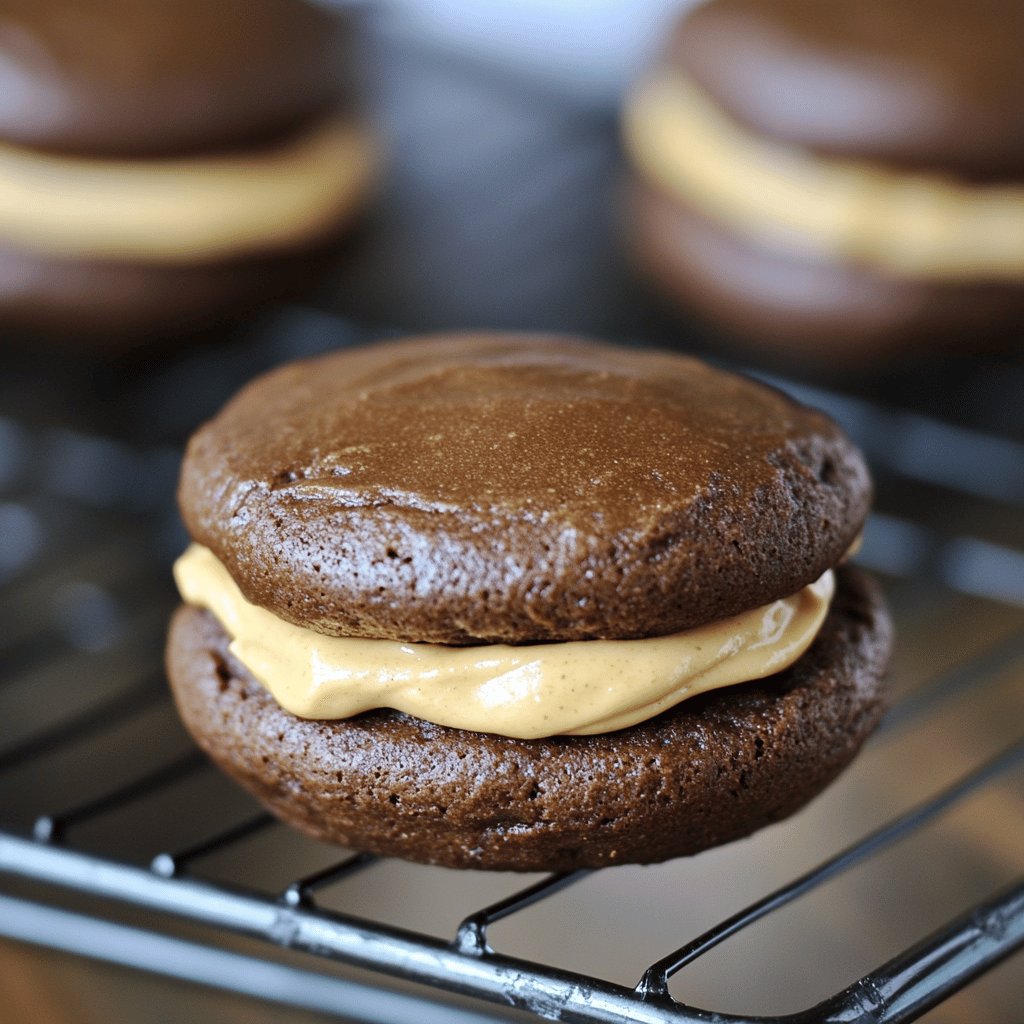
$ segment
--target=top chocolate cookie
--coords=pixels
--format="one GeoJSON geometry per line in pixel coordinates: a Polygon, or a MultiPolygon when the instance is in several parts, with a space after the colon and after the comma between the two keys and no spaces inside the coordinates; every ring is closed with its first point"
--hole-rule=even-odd
{"type": "Polygon", "coordinates": [[[1024,6],[1012,0],[932,0],[925,6],[915,0],[832,0],[719,0],[699,7],[683,21],[672,44],[672,60],[734,118],[760,134],[828,155],[874,160],[890,164],[943,169],[966,178],[1019,180],[1024,168],[1024,64],[1019,53],[1024,32],[1024,6]]]}
{"type": "Polygon", "coordinates": [[[377,345],[283,366],[250,384],[192,438],[184,461],[179,500],[190,534],[219,557],[248,599],[295,623],[329,634],[457,644],[640,637],[670,633],[738,613],[795,592],[839,562],[861,529],[870,498],[867,471],[858,452],[834,422],[764,386],[684,357],[561,338],[467,334],[377,345]]]}
{"type": "Polygon", "coordinates": [[[337,103],[341,93],[339,48],[343,45],[339,20],[301,0],[216,0],[7,0],[0,11],[0,140],[41,149],[95,155],[141,156],[177,154],[255,144],[306,123],[337,103]]]}

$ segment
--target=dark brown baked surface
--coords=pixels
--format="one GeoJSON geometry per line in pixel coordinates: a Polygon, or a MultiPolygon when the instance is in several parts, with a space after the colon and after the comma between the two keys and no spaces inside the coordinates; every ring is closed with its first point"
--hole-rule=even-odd
{"type": "Polygon", "coordinates": [[[340,102],[344,69],[342,28],[339,19],[303,0],[48,0],[5,0],[0,11],[0,140],[48,150],[107,156],[150,156],[225,149],[252,144],[295,129],[340,102]]]}
{"type": "Polygon", "coordinates": [[[851,759],[878,722],[884,705],[883,678],[892,632],[876,586],[854,570],[844,569],[832,609],[813,647],[790,669],[768,680],[724,689],[689,700],[648,722],[608,735],[521,740],[444,728],[387,710],[335,722],[302,720],[284,711],[227,651],[228,636],[208,613],[184,606],[173,619],[168,648],[168,669],[179,712],[198,744],[220,766],[285,821],[315,837],[357,849],[442,865],[521,871],[556,871],[634,862],[656,862],[734,840],[790,814],[816,795],[851,759]]]}
{"type": "Polygon", "coordinates": [[[467,334],[416,339],[336,353],[280,368],[250,384],[192,438],[185,457],[178,499],[191,536],[216,554],[249,599],[290,621],[328,634],[448,643],[623,638],[664,634],[713,621],[794,593],[840,560],[862,528],[871,495],[862,457],[832,421],[767,387],[680,356],[552,337],[467,334]]]}
{"type": "Polygon", "coordinates": [[[0,244],[0,321],[9,333],[6,343],[34,345],[41,340],[56,346],[73,347],[78,343],[91,349],[122,350],[165,337],[176,337],[234,322],[243,315],[254,314],[270,303],[304,294],[317,285],[334,264],[342,245],[334,241],[305,251],[190,265],[175,265],[60,259],[0,244]]]}
{"type": "Polygon", "coordinates": [[[731,331],[735,344],[759,349],[769,343],[776,353],[819,364],[862,364],[914,350],[926,339],[930,352],[942,344],[961,351],[967,338],[975,351],[1008,335],[1024,319],[1024,285],[992,282],[927,281],[889,275],[866,268],[766,247],[744,238],[639,178],[630,186],[628,241],[638,268],[686,313],[701,315],[721,329],[731,331]]]}
{"type": "Polygon", "coordinates": [[[711,0],[683,18],[670,47],[670,62],[691,77],[732,116],[762,135],[828,154],[941,170],[973,179],[1020,179],[1024,172],[1024,65],[1020,53],[1024,30],[1024,6],[1014,0],[927,0],[722,0],[711,0]]]}

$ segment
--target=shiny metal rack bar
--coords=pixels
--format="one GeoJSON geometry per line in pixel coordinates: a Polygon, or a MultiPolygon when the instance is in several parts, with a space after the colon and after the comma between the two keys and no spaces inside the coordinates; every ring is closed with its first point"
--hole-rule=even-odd
{"type": "MultiPolygon", "coordinates": [[[[920,831],[936,819],[1019,771],[1024,760],[1023,739],[914,807],[654,962],[634,988],[505,954],[491,946],[489,927],[582,882],[587,872],[551,875],[464,917],[449,940],[333,911],[317,901],[332,885],[383,865],[379,857],[355,853],[268,891],[197,877],[201,860],[237,848],[275,826],[268,815],[239,813],[203,836],[177,836],[148,855],[148,866],[76,848],[77,827],[136,808],[144,796],[174,792],[206,770],[207,762],[196,752],[155,754],[153,762],[110,777],[95,792],[46,814],[32,813],[28,829],[0,822],[0,876],[42,887],[47,902],[0,892],[0,934],[293,1005],[391,1024],[478,1024],[511,1013],[588,1024],[899,1024],[912,1020],[1024,945],[1024,885],[1018,883],[971,908],[820,1005],[783,1017],[741,1017],[685,1005],[672,997],[668,982],[679,971],[739,932],[920,831]],[[213,941],[231,934],[309,955],[309,969],[162,933],[174,921],[204,925],[213,941]],[[92,897],[108,912],[127,907],[148,911],[159,931],[49,905],[71,891],[92,897]],[[422,986],[412,995],[330,974],[335,961],[422,986]],[[447,994],[474,997],[490,1006],[477,1012],[442,1001],[447,994]]],[[[68,564],[98,563],[133,608],[124,628],[131,639],[163,612],[160,594],[144,588],[151,566],[124,556],[123,530],[139,531],[139,510],[158,517],[170,506],[170,448],[160,441],[150,470],[144,450],[61,429],[41,433],[0,418],[0,434],[32,455],[10,463],[30,467],[49,453],[64,460],[113,460],[98,476],[115,486],[90,489],[88,474],[78,476],[75,493],[57,493],[59,474],[14,469],[0,479],[0,493],[28,534],[51,513],[57,543],[41,547],[35,562],[22,564],[0,536],[0,624],[0,685],[9,692],[41,669],[76,665],[76,649],[35,611],[42,581],[61,577],[68,564]],[[88,508],[80,518],[72,504],[88,508]]],[[[843,414],[874,462],[912,485],[1012,510],[1024,497],[1024,444],[995,434],[944,424],[923,415],[786,381],[781,384],[843,414]]],[[[909,602],[935,588],[1024,602],[1020,552],[999,543],[937,532],[927,519],[882,510],[866,553],[905,582],[909,602]]],[[[87,707],[44,716],[0,750],[0,782],[165,707],[168,699],[161,677],[134,675],[87,707]]],[[[1024,660],[1024,635],[1006,637],[914,688],[894,707],[873,744],[892,743],[925,715],[998,682],[1024,660]]],[[[274,360],[294,354],[278,338],[271,347],[274,360]]],[[[252,370],[248,351],[234,363],[247,376],[252,370]]],[[[199,359],[195,374],[211,370],[199,359]]]]}

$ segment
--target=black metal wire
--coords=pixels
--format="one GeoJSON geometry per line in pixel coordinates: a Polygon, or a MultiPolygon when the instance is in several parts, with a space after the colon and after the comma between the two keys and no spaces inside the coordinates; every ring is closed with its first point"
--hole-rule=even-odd
{"type": "Polygon", "coordinates": [[[188,878],[164,878],[146,870],[31,841],[0,831],[0,872],[14,872],[31,879],[170,914],[443,989],[529,1010],[537,1015],[582,1024],[800,1024],[860,1021],[885,1024],[906,1020],[905,1006],[927,1006],[966,983],[986,966],[1018,949],[1024,941],[1024,900],[1017,889],[977,908],[877,970],[832,1002],[833,1016],[814,1016],[812,1011],[780,1018],[731,1016],[681,1004],[667,998],[643,998],[634,990],[597,979],[493,953],[467,953],[436,938],[322,910],[288,907],[273,898],[188,878]],[[889,992],[872,1009],[873,1016],[852,1015],[864,1003],[863,991],[889,992]],[[939,962],[942,970],[929,969],[939,962]]]}
{"type": "Polygon", "coordinates": [[[976,906],[866,976],[854,985],[807,1012],[790,1017],[789,1024],[900,1024],[915,1020],[992,967],[1024,947],[1024,884],[1023,880],[995,897],[976,906]]]}
{"type": "Polygon", "coordinates": [[[491,924],[528,908],[578,882],[591,872],[584,870],[554,874],[520,891],[465,918],[458,927],[454,945],[460,952],[478,954],[491,952],[487,939],[487,930],[491,924]]]}
{"type": "Polygon", "coordinates": [[[59,812],[41,815],[34,822],[32,832],[34,838],[39,842],[56,843],[63,841],[69,828],[94,817],[107,813],[128,802],[140,799],[210,765],[205,757],[197,751],[191,751],[173,760],[85,802],[59,812]]]}
{"type": "MultiPolygon", "coordinates": [[[[552,896],[587,876],[582,872],[550,876],[463,918],[451,942],[322,909],[314,898],[323,889],[379,862],[375,856],[357,853],[291,882],[281,893],[259,893],[196,879],[190,869],[202,858],[236,845],[273,824],[263,812],[152,858],[149,869],[83,853],[65,842],[69,829],[185,779],[208,764],[194,751],[115,784],[96,797],[36,818],[32,839],[0,829],[0,872],[209,925],[448,991],[462,993],[569,1022],[680,1024],[898,1024],[912,1020],[1024,944],[1024,889],[1018,885],[970,910],[817,1007],[781,1018],[737,1017],[679,1004],[668,992],[673,974],[743,929],[923,828],[928,822],[1024,761],[1023,740],[931,798],[651,965],[635,989],[500,954],[489,946],[488,927],[552,896]]],[[[389,997],[375,989],[234,954],[0,895],[0,933],[155,970],[167,970],[158,953],[174,947],[178,976],[259,994],[244,972],[288,989],[281,1001],[321,1009],[337,1008],[343,999],[363,1000],[365,1019],[390,1019],[374,1012],[372,1001],[389,997]],[[60,929],[79,928],[83,941],[75,942],[60,929]]],[[[163,683],[150,678],[38,730],[0,752],[0,772],[28,764],[142,714],[164,695],[163,683]]],[[[994,682],[1024,654],[1024,636],[1015,633],[912,691],[890,714],[879,736],[892,736],[968,688],[994,682]]],[[[830,393],[822,393],[866,427],[869,446],[895,476],[907,471],[904,454],[884,451],[889,429],[912,433],[928,423],[898,409],[830,393]]],[[[952,463],[927,462],[910,468],[923,487],[957,488],[1004,505],[1020,500],[1021,478],[1006,492],[1000,475],[952,463]]],[[[0,681],[17,681],[19,671],[53,663],[53,632],[34,619],[0,638],[5,670],[0,681]]],[[[113,501],[110,508],[91,507],[78,536],[90,552],[119,551],[123,501],[113,501]]],[[[932,588],[949,536],[915,522],[922,540],[922,561],[907,579],[908,594],[916,595],[926,575],[932,588]]],[[[44,573],[58,579],[70,546],[58,537],[5,593],[18,601],[44,573]]],[[[1020,443],[962,430],[948,431],[939,423],[939,431],[958,451],[976,442],[997,455],[997,466],[1010,466],[1020,443]]],[[[388,1004],[398,1020],[463,1020],[456,1015],[428,1017],[423,999],[388,1004]]],[[[114,572],[120,582],[144,580],[151,567],[143,559],[125,560],[114,572]]],[[[156,487],[133,507],[157,509],[170,502],[156,487]]],[[[71,450],[97,439],[49,434],[71,450]]],[[[237,369],[249,376],[249,354],[240,350],[237,369]]],[[[115,458],[137,467],[143,464],[119,449],[115,458]]]]}
{"type": "Polygon", "coordinates": [[[160,675],[146,679],[124,691],[115,694],[0,751],[0,773],[23,763],[45,755],[56,749],[83,741],[99,730],[110,728],[152,706],[168,700],[166,682],[160,675]]]}
{"type": "Polygon", "coordinates": [[[1019,741],[949,787],[783,887],[764,897],[649,967],[638,984],[637,991],[644,999],[664,999],[668,994],[668,981],[674,974],[738,932],[900,840],[904,839],[990,781],[1024,762],[1024,741],[1019,741]]]}
{"type": "Polygon", "coordinates": [[[281,895],[284,903],[292,907],[308,907],[313,905],[313,893],[378,862],[379,858],[370,853],[356,853],[339,862],[290,883],[281,895]]]}
{"type": "Polygon", "coordinates": [[[937,678],[928,681],[906,695],[887,713],[875,735],[881,737],[897,732],[936,706],[965,693],[976,694],[978,687],[995,680],[1009,667],[1024,657],[1024,633],[1014,632],[973,657],[957,664],[937,678]]]}
{"type": "Polygon", "coordinates": [[[162,852],[152,859],[150,867],[153,872],[164,877],[170,878],[179,874],[191,863],[258,833],[277,821],[270,815],[262,812],[176,852],[162,852]]]}
{"type": "Polygon", "coordinates": [[[433,1004],[416,995],[390,991],[353,980],[317,972],[150,931],[0,894],[0,935],[12,939],[233,992],[261,1000],[336,1016],[342,1007],[346,1018],[374,1024],[496,1024],[491,1012],[475,1012],[449,1004],[433,1004]]]}

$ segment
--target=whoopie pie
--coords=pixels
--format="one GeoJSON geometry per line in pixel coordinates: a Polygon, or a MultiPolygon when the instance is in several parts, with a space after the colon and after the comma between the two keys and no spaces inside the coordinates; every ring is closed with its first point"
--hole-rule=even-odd
{"type": "Polygon", "coordinates": [[[831,420],[768,387],[682,356],[557,337],[469,333],[376,344],[282,366],[249,384],[190,440],[178,499],[193,542],[175,569],[184,604],[173,618],[168,647],[169,675],[182,719],[207,754],[284,820],[316,837],[357,849],[449,866],[531,871],[659,861],[736,839],[799,809],[849,762],[881,716],[891,627],[876,585],[844,563],[862,530],[870,499],[870,479],[859,451],[831,420]]]}

